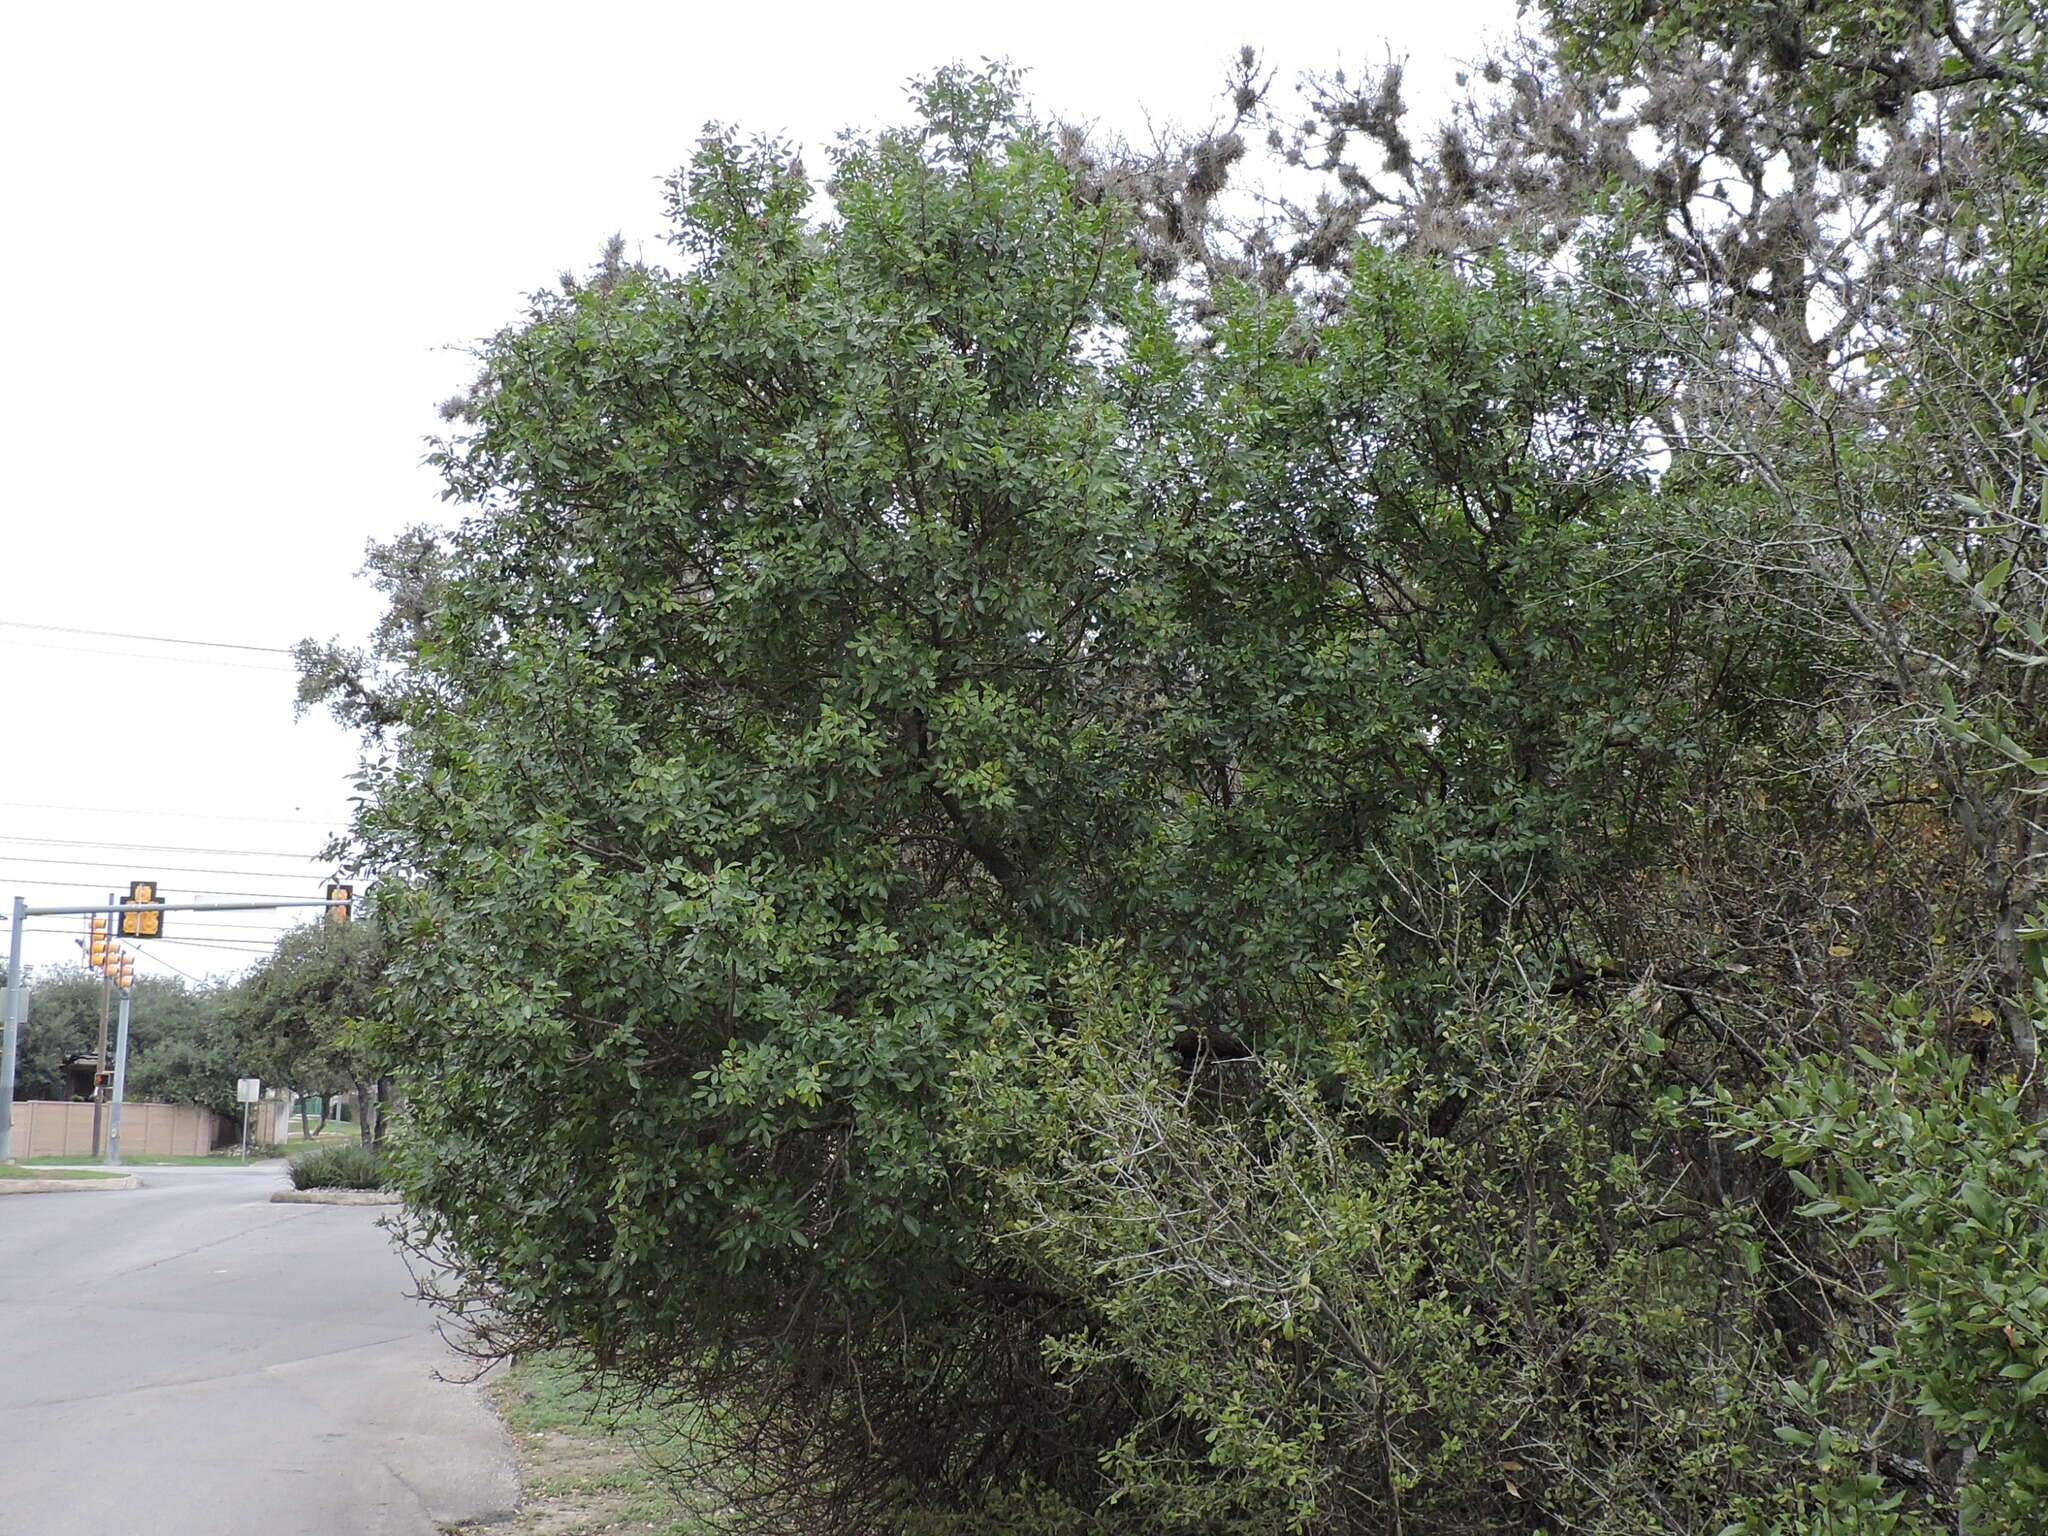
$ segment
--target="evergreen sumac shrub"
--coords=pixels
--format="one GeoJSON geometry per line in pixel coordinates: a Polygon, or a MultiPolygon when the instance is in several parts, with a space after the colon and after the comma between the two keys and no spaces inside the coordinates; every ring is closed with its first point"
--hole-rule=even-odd
{"type": "Polygon", "coordinates": [[[373,1190],[385,1187],[390,1176],[385,1155],[380,1146],[369,1144],[353,1144],[316,1149],[291,1158],[289,1168],[293,1188],[302,1190],[323,1188],[373,1190]]]}
{"type": "MultiPolygon", "coordinates": [[[[751,1530],[1583,1533],[1933,1529],[1961,1506],[2003,1520],[2035,1497],[2033,1369],[1988,1418],[1905,1403],[1934,1360],[1963,1359],[1983,1382],[2002,1334],[1967,1312],[1968,1278],[1907,1253],[1888,1284],[1941,1286],[1908,1371],[1849,1366],[1843,1340],[1897,1335],[1891,1302],[1842,1279],[1869,1256],[1792,1165],[1822,1152],[1868,1172],[1902,1241],[1936,1242],[1903,1208],[1963,1157],[1844,1139],[1826,1117],[1835,1065],[1931,967],[1958,1003],[1991,972],[1942,955],[2019,952],[2011,887],[1985,881],[1984,849],[2019,835],[2029,740],[1914,706],[1917,673],[1871,683],[1870,638],[1893,620],[1964,658],[1967,622],[1933,560],[1860,628],[1835,620],[1851,555],[1809,536],[1802,497],[1911,465],[1897,431],[1815,451],[1790,407],[1769,417],[1788,463],[1768,477],[1682,437],[1699,401],[1685,331],[1611,199],[1571,232],[1459,252],[1354,241],[1299,282],[1253,263],[1164,271],[1167,214],[1023,113],[1002,77],[948,72],[923,88],[911,127],[841,142],[821,192],[786,148],[712,136],[672,187],[676,269],[605,260],[492,339],[437,458],[463,521],[375,553],[392,606],[375,657],[306,650],[307,690],[369,733],[357,865],[376,872],[393,1012],[370,1045],[405,1069],[412,1119],[398,1163],[417,1249],[450,1265],[447,1299],[490,1352],[563,1344],[629,1392],[688,1399],[731,1520],[751,1530]],[[2006,819],[1962,815],[1907,789],[1946,750],[1952,779],[2006,819]],[[1980,1455],[2000,1492],[1957,1495],[1980,1455]]],[[[1899,1087],[1984,1118],[1999,1189],[2038,1189],[2022,1090],[1985,1102],[1923,1072],[1899,1087]]],[[[2004,982],[1980,1014],[2026,1041],[2035,1001],[2004,982]]],[[[2019,617],[1978,648],[2031,676],[2019,617]]]]}

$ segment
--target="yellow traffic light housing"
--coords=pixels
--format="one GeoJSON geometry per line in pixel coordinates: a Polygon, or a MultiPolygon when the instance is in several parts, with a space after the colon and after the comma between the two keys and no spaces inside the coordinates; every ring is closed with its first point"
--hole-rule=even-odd
{"type": "MultiPolygon", "coordinates": [[[[162,938],[164,913],[160,911],[122,912],[120,920],[120,932],[124,937],[147,938],[162,938]]],[[[158,882],[151,880],[131,881],[128,895],[124,904],[152,904],[161,902],[158,882]]]]}
{"type": "Polygon", "coordinates": [[[331,903],[338,903],[327,908],[325,916],[327,921],[334,923],[345,923],[351,920],[353,888],[350,884],[329,884],[326,888],[326,899],[331,903]]]}
{"type": "Polygon", "coordinates": [[[90,968],[97,970],[105,967],[109,954],[109,943],[106,920],[102,918],[92,918],[88,950],[88,961],[90,968]]]}

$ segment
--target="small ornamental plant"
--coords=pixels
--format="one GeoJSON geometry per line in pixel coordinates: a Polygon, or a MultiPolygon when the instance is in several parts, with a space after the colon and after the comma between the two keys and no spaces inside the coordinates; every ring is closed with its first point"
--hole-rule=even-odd
{"type": "Polygon", "coordinates": [[[385,1184],[385,1159],[375,1147],[358,1144],[316,1149],[291,1160],[290,1171],[294,1188],[301,1190],[321,1188],[376,1190],[385,1184]]]}

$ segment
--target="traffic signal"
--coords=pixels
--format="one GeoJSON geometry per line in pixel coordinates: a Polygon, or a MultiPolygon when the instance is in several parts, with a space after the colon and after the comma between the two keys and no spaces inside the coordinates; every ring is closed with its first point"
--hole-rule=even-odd
{"type": "Polygon", "coordinates": [[[134,979],[134,956],[124,952],[120,958],[118,972],[118,983],[124,990],[132,988],[134,979]]]}
{"type": "MultiPolygon", "coordinates": [[[[158,938],[162,936],[164,914],[160,911],[122,912],[120,922],[120,931],[123,936],[142,938],[158,938]]],[[[126,903],[139,904],[151,904],[161,902],[158,883],[153,880],[131,881],[126,903]]]]}
{"type": "Polygon", "coordinates": [[[347,884],[329,884],[326,888],[326,900],[339,905],[330,905],[326,910],[326,920],[333,923],[345,923],[351,920],[353,887],[347,884]]]}
{"type": "Polygon", "coordinates": [[[95,1072],[94,1077],[95,1091],[111,1087],[112,1075],[111,1071],[102,1070],[95,1072]]]}
{"type": "Polygon", "coordinates": [[[88,947],[89,965],[91,969],[100,970],[107,964],[109,945],[106,919],[96,917],[91,920],[91,929],[88,947]]]}

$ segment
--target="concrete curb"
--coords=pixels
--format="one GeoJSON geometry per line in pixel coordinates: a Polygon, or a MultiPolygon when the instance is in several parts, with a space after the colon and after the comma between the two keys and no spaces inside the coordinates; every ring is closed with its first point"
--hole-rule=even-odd
{"type": "Polygon", "coordinates": [[[0,1196],[20,1194],[134,1189],[141,1187],[141,1179],[133,1174],[112,1177],[83,1179],[12,1179],[0,1180],[0,1196]]]}
{"type": "Polygon", "coordinates": [[[294,1203],[340,1205],[397,1205],[402,1203],[404,1197],[392,1192],[340,1189],[282,1189],[273,1193],[270,1198],[273,1203],[294,1203]]]}

